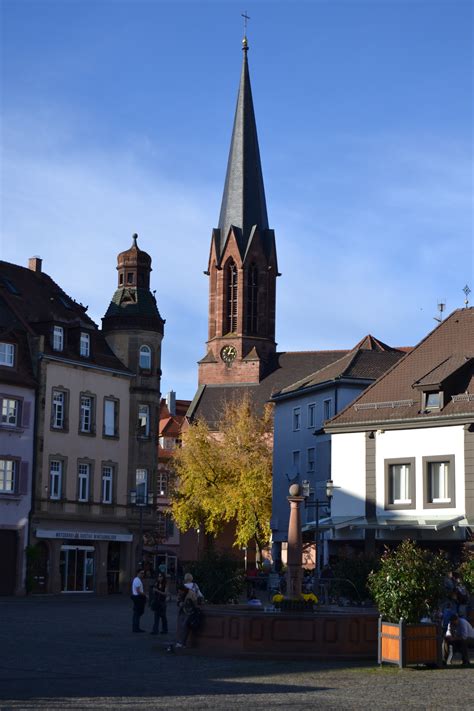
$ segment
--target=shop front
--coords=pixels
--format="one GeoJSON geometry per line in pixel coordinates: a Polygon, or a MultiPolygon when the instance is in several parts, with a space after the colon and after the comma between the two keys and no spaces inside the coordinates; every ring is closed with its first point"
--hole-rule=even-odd
{"type": "Polygon", "coordinates": [[[94,593],[100,595],[124,592],[128,589],[131,573],[131,547],[133,535],[123,530],[84,530],[68,528],[56,529],[38,528],[34,531],[38,546],[44,550],[46,577],[45,592],[70,594],[79,593],[94,593]]]}

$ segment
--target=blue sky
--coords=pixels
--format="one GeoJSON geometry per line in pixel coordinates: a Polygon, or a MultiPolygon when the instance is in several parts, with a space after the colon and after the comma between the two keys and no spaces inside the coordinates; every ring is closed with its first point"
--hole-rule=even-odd
{"type": "Polygon", "coordinates": [[[178,397],[192,398],[197,384],[196,361],[206,353],[208,285],[205,271],[212,227],[217,226],[241,64],[242,10],[249,12],[249,60],[270,223],[276,234],[281,279],[277,283],[277,339],[280,351],[351,347],[368,332],[392,345],[413,345],[434,327],[437,302],[445,299],[447,312],[463,305],[465,283],[474,290],[473,225],[473,29],[472,2],[465,0],[374,0],[206,2],[143,0],[2,0],[1,135],[2,157],[1,258],[24,265],[32,254],[42,256],[45,270],[73,297],[89,306],[89,313],[99,324],[116,286],[116,254],[130,246],[133,231],[153,260],[152,283],[165,324],[162,391],[176,389],[178,397]]]}

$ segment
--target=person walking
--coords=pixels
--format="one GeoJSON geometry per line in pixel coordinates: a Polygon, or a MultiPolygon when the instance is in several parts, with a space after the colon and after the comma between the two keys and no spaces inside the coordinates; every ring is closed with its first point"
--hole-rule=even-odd
{"type": "Polygon", "coordinates": [[[186,642],[190,632],[189,622],[191,617],[197,611],[197,596],[193,590],[189,588],[186,584],[179,585],[178,594],[178,605],[177,634],[178,640],[175,646],[178,648],[186,647],[186,642]]]}
{"type": "Polygon", "coordinates": [[[135,577],[132,583],[131,598],[133,605],[133,610],[132,629],[133,633],[142,633],[146,631],[140,628],[140,619],[144,612],[146,601],[143,584],[144,572],[143,568],[140,568],[137,572],[135,577]]]}
{"type": "Polygon", "coordinates": [[[167,634],[168,630],[168,624],[166,610],[168,595],[168,589],[166,576],[163,572],[159,572],[152,590],[150,605],[151,608],[154,613],[154,622],[151,634],[155,635],[159,633],[159,624],[161,619],[161,634],[167,634]]]}

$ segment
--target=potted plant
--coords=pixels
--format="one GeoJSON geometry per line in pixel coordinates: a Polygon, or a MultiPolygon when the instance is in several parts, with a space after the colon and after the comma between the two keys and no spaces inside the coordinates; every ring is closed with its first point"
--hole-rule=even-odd
{"type": "Polygon", "coordinates": [[[312,612],[318,601],[317,596],[313,593],[303,593],[299,598],[287,598],[280,593],[278,593],[273,596],[272,601],[276,609],[280,609],[286,612],[312,612]]]}
{"type": "Polygon", "coordinates": [[[379,570],[369,573],[368,586],[380,613],[379,626],[378,661],[397,664],[401,667],[411,664],[441,664],[441,630],[438,624],[430,621],[431,614],[436,608],[443,593],[443,582],[447,569],[447,560],[443,554],[435,554],[418,546],[413,541],[406,539],[395,550],[386,550],[381,559],[379,570]]]}

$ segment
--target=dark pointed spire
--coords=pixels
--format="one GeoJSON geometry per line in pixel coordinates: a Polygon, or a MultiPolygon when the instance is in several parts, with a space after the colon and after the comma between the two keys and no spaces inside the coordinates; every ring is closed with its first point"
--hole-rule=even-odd
{"type": "Polygon", "coordinates": [[[241,230],[241,246],[244,250],[252,228],[255,224],[261,231],[269,229],[264,188],[250,80],[247,57],[248,48],[247,37],[243,38],[243,62],[226,177],[219,222],[221,250],[225,242],[231,224],[241,230]]]}

